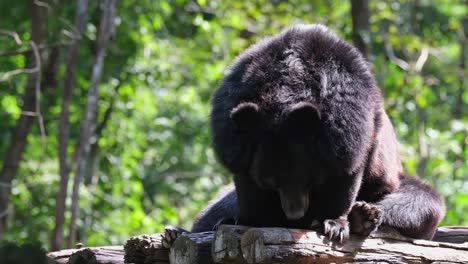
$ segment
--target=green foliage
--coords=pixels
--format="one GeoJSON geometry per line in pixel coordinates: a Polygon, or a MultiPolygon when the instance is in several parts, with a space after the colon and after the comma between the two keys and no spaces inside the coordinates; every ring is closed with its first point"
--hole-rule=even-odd
{"type": "MultiPolygon", "coordinates": [[[[237,54],[250,45],[293,24],[300,23],[322,23],[328,25],[349,41],[351,36],[350,7],[348,1],[277,1],[255,1],[121,0],[118,5],[115,29],[106,58],[100,93],[98,122],[103,121],[106,110],[112,106],[111,118],[106,123],[88,163],[88,171],[81,194],[80,240],[87,245],[122,244],[129,236],[160,231],[167,223],[189,228],[194,217],[221,186],[230,181],[230,175],[220,167],[211,148],[209,131],[210,97],[219,84],[227,67],[237,54]]],[[[406,170],[413,175],[418,173],[443,193],[446,198],[448,213],[443,225],[468,225],[468,148],[468,107],[467,70],[460,68],[461,48],[458,31],[468,28],[466,24],[467,8],[463,1],[422,1],[418,7],[408,1],[370,1],[371,23],[370,61],[376,78],[386,97],[386,108],[393,122],[401,143],[401,151],[406,170]],[[411,70],[404,70],[389,60],[385,44],[386,35],[395,55],[409,63],[411,70]],[[429,48],[429,56],[421,71],[413,70],[424,48],[429,48]]],[[[46,149],[42,149],[39,130],[36,124],[29,136],[21,167],[13,184],[10,223],[6,239],[18,241],[38,240],[47,246],[54,223],[55,198],[58,191],[58,126],[66,53],[65,48],[61,52],[57,86],[44,93],[41,103],[46,126],[46,149]]],[[[98,1],[91,1],[88,22],[78,61],[77,80],[71,107],[71,142],[69,152],[73,152],[83,114],[95,52],[95,40],[101,11],[98,1]]],[[[16,121],[19,116],[26,75],[18,75],[5,82],[0,83],[0,157],[4,156],[16,121]]],[[[26,48],[30,35],[30,21],[26,2],[2,1],[0,5],[0,28],[18,33],[24,44],[18,47],[10,36],[0,34],[0,51],[26,48]]],[[[68,39],[62,30],[69,30],[74,20],[74,6],[52,0],[46,43],[68,39]]],[[[24,55],[0,57],[0,77],[5,71],[25,67],[24,55]]],[[[43,57],[47,60],[47,49],[43,57]]]]}

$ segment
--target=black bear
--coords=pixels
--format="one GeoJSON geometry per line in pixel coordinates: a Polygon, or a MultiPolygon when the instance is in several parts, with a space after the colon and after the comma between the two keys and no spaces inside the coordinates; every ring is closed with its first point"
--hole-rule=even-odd
{"type": "Polygon", "coordinates": [[[310,228],[312,223],[318,221],[330,238],[342,241],[348,239],[349,231],[366,236],[381,224],[396,228],[404,235],[417,238],[431,239],[439,222],[445,214],[445,204],[437,192],[420,180],[404,175],[399,157],[396,137],[390,121],[383,108],[383,98],[365,60],[356,48],[342,40],[323,25],[299,25],[286,30],[251,47],[237,57],[214,96],[211,120],[214,147],[219,160],[234,176],[235,188],[227,189],[196,218],[192,231],[197,232],[211,230],[219,224],[232,222],[244,225],[298,228],[310,228]]]}

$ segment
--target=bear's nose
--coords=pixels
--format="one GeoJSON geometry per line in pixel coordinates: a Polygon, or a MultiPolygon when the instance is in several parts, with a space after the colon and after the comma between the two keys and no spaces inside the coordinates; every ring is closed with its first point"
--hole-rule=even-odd
{"type": "Polygon", "coordinates": [[[304,216],[308,208],[309,201],[308,194],[301,194],[296,192],[294,193],[287,193],[280,189],[279,191],[282,208],[288,220],[298,220],[304,216]]]}
{"type": "Polygon", "coordinates": [[[300,209],[298,210],[285,210],[283,207],[283,210],[288,220],[297,220],[303,217],[305,213],[305,210],[300,209]]]}

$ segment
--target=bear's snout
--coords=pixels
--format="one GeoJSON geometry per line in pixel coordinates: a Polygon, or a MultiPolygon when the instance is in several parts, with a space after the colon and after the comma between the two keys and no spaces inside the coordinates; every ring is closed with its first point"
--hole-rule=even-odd
{"type": "Polygon", "coordinates": [[[280,189],[279,191],[281,203],[283,211],[286,216],[288,220],[297,220],[303,217],[307,211],[309,206],[309,197],[308,193],[302,194],[297,192],[293,193],[286,192],[280,189]]]}

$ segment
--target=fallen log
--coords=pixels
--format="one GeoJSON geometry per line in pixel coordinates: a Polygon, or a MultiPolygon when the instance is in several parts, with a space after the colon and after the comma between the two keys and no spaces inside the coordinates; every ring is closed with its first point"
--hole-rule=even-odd
{"type": "Polygon", "coordinates": [[[124,264],[124,251],[122,246],[105,246],[103,247],[94,247],[78,249],[70,249],[54,252],[48,253],[48,258],[56,263],[65,264],[81,264],[85,263],[94,264],[124,264]]]}
{"type": "Polygon", "coordinates": [[[54,262],[55,263],[64,264],[68,263],[68,260],[71,255],[75,252],[79,250],[80,249],[67,249],[63,250],[54,252],[49,252],[47,255],[48,259],[54,262]]]}
{"type": "Polygon", "coordinates": [[[237,226],[223,225],[218,228],[215,234],[214,240],[212,244],[212,256],[215,263],[246,263],[242,255],[241,242],[241,237],[249,228],[245,226],[237,226]]]}
{"type": "Polygon", "coordinates": [[[190,233],[181,235],[173,244],[170,250],[163,247],[160,234],[135,236],[126,241],[124,246],[72,249],[49,253],[48,258],[58,263],[83,264],[88,263],[99,264],[103,263],[113,264],[130,263],[156,263],[160,264],[175,263],[179,264],[192,263],[327,263],[333,262],[338,263],[378,262],[383,263],[468,263],[468,227],[440,227],[433,241],[411,239],[400,235],[394,230],[381,228],[378,232],[367,238],[353,236],[344,244],[334,243],[316,231],[280,228],[251,228],[244,226],[236,226],[222,225],[216,232],[190,233]]]}
{"type": "Polygon", "coordinates": [[[468,242],[468,227],[456,226],[449,226],[445,227],[439,227],[433,239],[433,241],[445,242],[454,243],[461,243],[468,242]]]}
{"type": "Polygon", "coordinates": [[[185,234],[178,238],[172,246],[170,263],[184,264],[195,263],[341,263],[383,262],[388,263],[435,263],[439,262],[452,263],[468,263],[468,243],[462,244],[448,243],[444,241],[455,241],[462,243],[462,239],[468,232],[459,228],[443,228],[437,238],[442,241],[429,241],[412,239],[402,236],[394,230],[389,228],[381,228],[380,231],[367,238],[352,236],[350,240],[343,244],[337,243],[314,231],[282,228],[251,228],[243,226],[232,226],[226,225],[220,227],[216,232],[212,243],[211,253],[212,259],[206,258],[206,246],[210,244],[197,234],[185,234]],[[450,234],[456,234],[455,239],[450,239],[450,234]],[[204,256],[203,262],[200,257],[200,254],[204,256]]]}
{"type": "Polygon", "coordinates": [[[214,263],[211,254],[211,245],[213,240],[214,232],[203,232],[201,233],[188,233],[184,234],[177,238],[173,245],[171,247],[169,257],[170,263],[175,264],[198,264],[196,263],[210,264],[214,263]]]}
{"type": "Polygon", "coordinates": [[[387,263],[468,263],[468,243],[460,244],[412,239],[386,232],[380,232],[368,238],[361,238],[353,235],[347,242],[342,244],[333,242],[326,237],[314,231],[279,228],[251,228],[242,235],[241,242],[242,254],[247,263],[370,263],[380,262],[387,263]]]}
{"type": "Polygon", "coordinates": [[[161,234],[156,234],[135,236],[127,240],[124,246],[125,258],[125,263],[138,263],[147,264],[151,263],[158,264],[165,264],[169,263],[169,249],[163,247],[161,234]]]}

